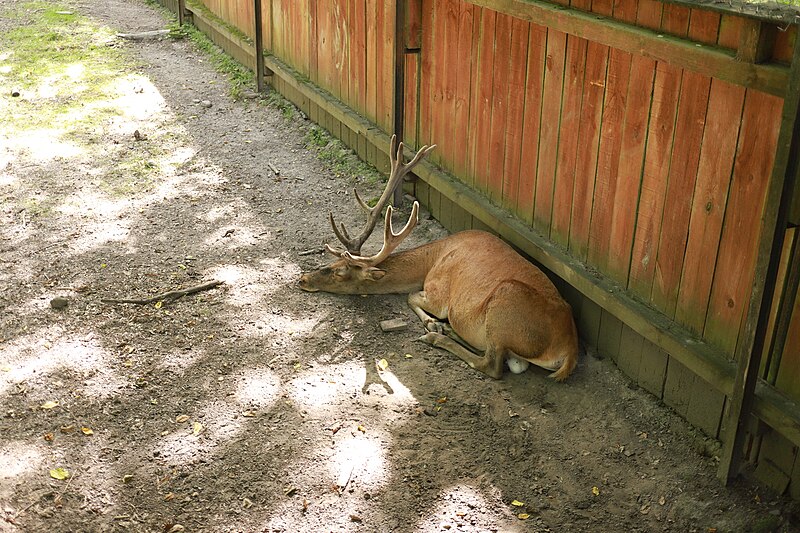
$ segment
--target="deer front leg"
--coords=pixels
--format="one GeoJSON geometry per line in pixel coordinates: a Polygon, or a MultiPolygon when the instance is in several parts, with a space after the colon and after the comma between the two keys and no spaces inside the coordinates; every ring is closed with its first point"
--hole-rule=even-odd
{"type": "Polygon", "coordinates": [[[429,302],[425,291],[418,292],[409,294],[408,299],[408,303],[411,308],[420,319],[427,330],[432,332],[441,333],[445,332],[446,327],[442,319],[447,319],[447,309],[444,310],[435,308],[429,302]]]}
{"type": "Polygon", "coordinates": [[[495,379],[501,379],[503,370],[503,364],[505,357],[504,352],[496,349],[491,345],[482,356],[473,352],[449,337],[440,333],[434,332],[430,332],[417,339],[435,347],[444,349],[457,356],[467,363],[470,367],[480,371],[495,379]]]}

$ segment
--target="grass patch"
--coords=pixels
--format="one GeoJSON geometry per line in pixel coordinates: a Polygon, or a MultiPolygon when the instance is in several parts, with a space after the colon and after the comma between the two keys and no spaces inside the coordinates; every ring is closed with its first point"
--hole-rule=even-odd
{"type": "Polygon", "coordinates": [[[22,20],[27,22],[0,36],[0,84],[20,93],[18,97],[0,99],[0,126],[9,131],[21,131],[45,128],[68,132],[103,120],[104,114],[94,117],[85,111],[95,102],[114,100],[118,72],[136,65],[123,51],[110,45],[116,37],[111,29],[94,25],[90,20],[71,11],[68,5],[37,1],[19,4],[3,12],[0,16],[22,20]]]}
{"type": "MultiPolygon", "coordinates": [[[[363,161],[348,147],[341,141],[335,138],[317,124],[308,128],[304,138],[306,148],[315,152],[318,158],[322,161],[333,171],[335,175],[347,177],[362,176],[371,184],[379,183],[385,180],[384,176],[373,166],[363,161]]],[[[376,198],[366,202],[373,206],[376,198]]]]}

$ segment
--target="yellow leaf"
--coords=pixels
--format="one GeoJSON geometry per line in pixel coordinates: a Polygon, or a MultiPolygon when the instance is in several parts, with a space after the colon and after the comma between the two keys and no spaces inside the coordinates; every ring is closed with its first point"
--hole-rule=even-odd
{"type": "Polygon", "coordinates": [[[180,415],[176,417],[176,421],[177,423],[181,423],[185,422],[189,420],[189,416],[187,415],[180,415]]]}
{"type": "Polygon", "coordinates": [[[592,489],[592,493],[594,496],[598,496],[600,494],[600,490],[597,486],[593,486],[592,489]]]}
{"type": "Polygon", "coordinates": [[[437,403],[442,404],[447,402],[447,397],[445,396],[446,397],[442,397],[437,400],[437,403]]]}
{"type": "Polygon", "coordinates": [[[9,366],[5,366],[5,365],[1,367],[0,366],[0,371],[6,372],[10,372],[11,371],[11,367],[9,366]]]}
{"type": "Polygon", "coordinates": [[[517,500],[513,500],[511,503],[512,506],[521,507],[525,505],[525,503],[517,500]]]}
{"type": "Polygon", "coordinates": [[[357,429],[363,433],[366,431],[364,426],[362,425],[358,425],[357,429]]]}
{"type": "Polygon", "coordinates": [[[407,360],[408,359],[413,358],[413,355],[409,353],[404,354],[404,356],[407,360]]]}
{"type": "Polygon", "coordinates": [[[81,430],[81,431],[83,434],[88,436],[93,435],[93,430],[90,428],[86,427],[82,427],[81,430]]]}
{"type": "Polygon", "coordinates": [[[242,413],[243,418],[244,417],[255,417],[256,415],[256,413],[252,411],[246,411],[242,413]]]}
{"type": "Polygon", "coordinates": [[[101,263],[100,266],[100,268],[106,268],[107,266],[107,264],[105,263],[101,263]]]}
{"type": "Polygon", "coordinates": [[[55,401],[48,401],[41,405],[41,408],[47,410],[52,409],[59,406],[59,402],[55,401]]]}
{"type": "Polygon", "coordinates": [[[525,513],[521,513],[517,515],[519,519],[523,520],[527,520],[530,516],[529,514],[525,513]]]}
{"type": "Polygon", "coordinates": [[[157,309],[161,309],[163,305],[163,301],[159,301],[155,303],[155,308],[157,309]]]}
{"type": "Polygon", "coordinates": [[[202,424],[198,422],[194,422],[193,425],[193,435],[198,435],[204,428],[202,424]]]}
{"type": "Polygon", "coordinates": [[[59,480],[64,480],[70,477],[70,473],[64,468],[59,467],[54,469],[51,469],[49,473],[52,478],[59,480]]]}
{"type": "Polygon", "coordinates": [[[377,362],[377,366],[380,371],[384,371],[388,368],[389,364],[387,360],[384,357],[377,362]]]}

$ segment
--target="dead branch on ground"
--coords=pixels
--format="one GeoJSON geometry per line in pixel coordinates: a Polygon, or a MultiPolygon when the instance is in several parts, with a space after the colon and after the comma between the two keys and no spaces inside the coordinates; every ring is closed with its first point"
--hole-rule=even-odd
{"type": "Polygon", "coordinates": [[[102,299],[101,303],[118,304],[129,304],[146,305],[158,302],[171,302],[188,295],[216,287],[225,282],[214,280],[199,285],[184,289],[166,292],[150,298],[142,299],[122,298],[124,299],[102,299]]]}

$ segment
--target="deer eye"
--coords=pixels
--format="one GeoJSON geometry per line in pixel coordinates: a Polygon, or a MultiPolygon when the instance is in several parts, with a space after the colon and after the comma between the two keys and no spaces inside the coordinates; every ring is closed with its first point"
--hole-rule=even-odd
{"type": "Polygon", "coordinates": [[[338,268],[333,271],[333,275],[338,279],[343,280],[349,278],[349,270],[346,268],[338,268]]]}

